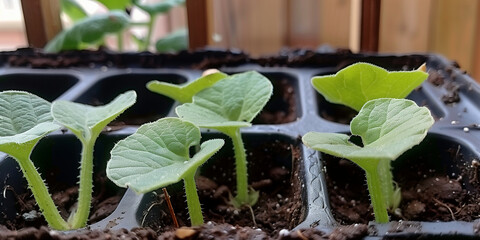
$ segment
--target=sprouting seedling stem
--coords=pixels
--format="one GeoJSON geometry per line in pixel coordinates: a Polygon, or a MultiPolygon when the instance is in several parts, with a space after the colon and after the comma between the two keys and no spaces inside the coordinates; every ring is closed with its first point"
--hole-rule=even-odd
{"type": "Polygon", "coordinates": [[[195,171],[194,170],[193,174],[189,174],[185,176],[184,181],[185,190],[186,194],[187,205],[192,226],[198,226],[203,224],[204,222],[199,199],[196,186],[195,179],[194,180],[195,175],[195,171]]]}
{"type": "Polygon", "coordinates": [[[426,135],[429,128],[433,125],[434,121],[428,109],[424,107],[418,107],[412,100],[383,98],[368,101],[352,121],[350,127],[352,134],[362,137],[363,147],[358,146],[351,142],[347,134],[308,132],[302,139],[304,144],[311,148],[334,156],[348,159],[355,163],[365,171],[368,188],[375,216],[375,220],[380,223],[388,222],[388,216],[387,209],[395,210],[400,200],[399,189],[395,188],[391,171],[391,161],[396,159],[405,151],[420,143],[426,135]]]}
{"type": "Polygon", "coordinates": [[[70,228],[69,224],[62,218],[49,193],[47,187],[30,158],[30,156],[36,144],[47,134],[60,128],[60,126],[53,123],[53,119],[50,112],[51,104],[45,100],[30,93],[19,91],[5,91],[0,93],[0,101],[3,105],[0,109],[0,117],[2,120],[0,123],[0,151],[12,156],[17,162],[28,183],[28,185],[34,196],[46,220],[50,226],[56,229],[65,230],[70,228]]]}
{"type": "Polygon", "coordinates": [[[203,218],[202,214],[194,177],[198,167],[204,163],[224,145],[224,140],[220,139],[214,139],[206,141],[201,144],[200,149],[194,156],[190,158],[189,153],[190,146],[198,145],[200,141],[200,129],[192,123],[176,118],[164,118],[155,122],[146,124],[140,126],[137,132],[116,144],[111,153],[112,158],[107,164],[107,177],[119,186],[132,188],[135,192],[144,193],[158,189],[183,180],[184,184],[188,208],[192,225],[195,226],[203,224],[203,218]]]}
{"type": "Polygon", "coordinates": [[[251,122],[254,118],[263,108],[269,100],[273,90],[273,86],[267,78],[256,72],[252,71],[230,76],[218,82],[209,88],[207,88],[193,96],[193,102],[184,104],[176,108],[177,115],[182,118],[192,122],[200,127],[214,129],[219,131],[229,136],[232,140],[234,148],[237,186],[237,196],[231,201],[234,206],[239,207],[243,205],[253,206],[258,199],[258,192],[254,191],[249,191],[248,184],[247,157],[246,159],[245,149],[241,135],[240,128],[251,126],[251,122]]]}
{"type": "Polygon", "coordinates": [[[239,128],[237,128],[233,131],[226,134],[232,139],[234,149],[235,161],[236,172],[237,192],[236,198],[237,202],[241,204],[245,204],[249,202],[248,185],[248,179],[247,164],[246,153],[242,137],[239,128]]]}
{"type": "Polygon", "coordinates": [[[95,143],[104,127],[136,102],[136,94],[133,90],[120,95],[107,105],[95,107],[87,105],[65,101],[55,101],[52,105],[52,114],[55,120],[69,129],[80,141],[82,145],[79,180],[79,186],[78,205],[76,210],[69,217],[68,222],[73,229],[80,228],[85,226],[90,212],[93,188],[93,154],[95,143]]]}

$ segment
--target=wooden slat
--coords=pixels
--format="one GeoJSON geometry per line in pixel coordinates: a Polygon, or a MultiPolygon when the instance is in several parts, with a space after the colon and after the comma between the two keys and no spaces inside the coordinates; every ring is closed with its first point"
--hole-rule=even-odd
{"type": "Polygon", "coordinates": [[[417,52],[426,52],[428,48],[428,38],[432,0],[404,0],[400,1],[396,0],[382,0],[380,20],[379,45],[379,51],[384,52],[396,53],[417,52]]]}
{"type": "Polygon", "coordinates": [[[360,50],[363,51],[378,51],[378,47],[380,16],[381,0],[363,0],[362,3],[361,31],[361,35],[360,50]]]}
{"type": "Polygon", "coordinates": [[[201,48],[209,45],[209,37],[211,33],[211,30],[209,26],[209,0],[186,0],[187,16],[188,27],[189,35],[189,48],[194,49],[201,48]]]}
{"type": "Polygon", "coordinates": [[[459,63],[461,67],[469,72],[471,72],[473,68],[472,60],[474,59],[474,48],[478,41],[475,41],[476,27],[475,20],[476,18],[479,1],[475,0],[464,0],[460,1],[454,0],[435,0],[432,6],[432,13],[431,26],[429,36],[428,50],[442,54],[451,60],[455,60],[459,63]]]}
{"type": "Polygon", "coordinates": [[[60,4],[58,0],[21,0],[25,24],[25,29],[27,36],[28,41],[30,46],[35,47],[41,48],[42,47],[59,32],[61,31],[60,8],[60,4]]]}
{"type": "Polygon", "coordinates": [[[253,55],[260,55],[277,53],[286,44],[285,32],[286,26],[285,16],[286,6],[286,1],[272,0],[264,0],[260,1],[256,0],[213,0],[213,6],[214,28],[213,33],[219,36],[219,41],[214,43],[215,46],[220,46],[230,48],[240,48],[248,52],[253,55]]]}
{"type": "MultiPolygon", "coordinates": [[[[351,8],[352,1],[336,0],[319,0],[318,3],[318,7],[314,14],[318,17],[314,18],[318,23],[318,44],[328,44],[336,47],[345,48],[349,48],[351,8]]],[[[307,18],[306,21],[312,21],[307,18]]],[[[295,2],[298,4],[298,1],[295,2]]]]}
{"type": "Polygon", "coordinates": [[[475,48],[473,52],[473,60],[472,58],[473,64],[472,77],[478,82],[480,82],[480,4],[477,4],[476,16],[475,27],[474,26],[475,31],[474,42],[474,46],[475,48]]]}

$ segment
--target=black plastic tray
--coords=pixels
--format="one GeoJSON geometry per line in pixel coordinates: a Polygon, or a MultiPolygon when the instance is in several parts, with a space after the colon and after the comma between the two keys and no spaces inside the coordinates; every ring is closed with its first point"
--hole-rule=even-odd
{"type": "MultiPolygon", "coordinates": [[[[96,147],[97,167],[103,167],[113,143],[133,133],[146,120],[138,120],[137,117],[146,117],[150,121],[167,116],[176,116],[173,109],[179,104],[167,98],[150,92],[144,87],[147,81],[156,79],[179,84],[192,81],[201,75],[202,70],[196,69],[218,65],[221,71],[231,73],[255,70],[265,75],[275,84],[285,78],[295,93],[296,119],[282,124],[259,123],[250,128],[242,129],[247,142],[262,139],[283,138],[300,146],[302,150],[302,160],[300,170],[302,189],[303,216],[296,229],[314,227],[327,232],[338,226],[331,213],[326,187],[322,154],[309,149],[301,144],[299,137],[310,131],[349,133],[348,122],[353,113],[344,107],[329,103],[312,88],[309,80],[314,76],[330,74],[351,63],[361,61],[371,62],[392,70],[412,70],[426,60],[428,70],[434,72],[444,80],[444,85],[436,86],[427,80],[422,86],[407,97],[430,109],[435,119],[435,123],[429,132],[427,140],[407,153],[416,156],[428,150],[428,160],[439,159],[439,164],[452,165],[444,150],[447,146],[461,149],[465,162],[480,158],[480,137],[477,124],[480,118],[480,87],[468,75],[464,74],[443,57],[436,55],[391,56],[342,53],[321,54],[308,52],[295,52],[294,58],[287,54],[272,58],[250,59],[241,54],[221,55],[215,64],[199,64],[206,58],[215,59],[215,54],[207,53],[192,55],[191,62],[177,66],[171,64],[160,68],[150,68],[163,64],[154,64],[172,58],[174,63],[180,61],[178,56],[160,57],[146,53],[149,65],[135,64],[134,60],[124,60],[137,55],[107,55],[108,64],[95,63],[59,69],[37,69],[32,67],[45,67],[21,62],[23,54],[3,54],[2,59],[8,59],[0,70],[0,90],[14,89],[30,91],[48,100],[61,99],[96,105],[111,101],[117,95],[130,89],[137,90],[138,102],[117,121],[124,121],[128,126],[103,134],[96,147]],[[452,104],[446,99],[447,94],[460,99],[452,104]],[[446,88],[455,88],[457,95],[453,96],[446,88]],[[224,59],[237,59],[230,62],[224,59]],[[222,60],[227,66],[222,67],[222,60]],[[113,64],[121,67],[107,66],[113,64]]],[[[365,239],[375,239],[385,237],[409,237],[417,235],[472,237],[478,235],[479,223],[475,222],[392,222],[388,224],[370,223],[370,236],[365,239]]],[[[107,227],[126,228],[138,227],[142,221],[141,213],[151,194],[138,195],[127,189],[114,214],[90,226],[94,229],[107,227]]],[[[59,156],[78,159],[79,147],[71,133],[56,132],[40,142],[35,154],[46,150],[55,164],[65,164],[59,156]],[[53,145],[53,150],[48,150],[53,145]]],[[[25,183],[14,161],[8,157],[0,161],[0,182],[1,189],[8,185],[15,188],[25,183]]],[[[5,212],[9,218],[15,214],[11,210],[15,200],[9,192],[0,198],[0,212],[5,212]]],[[[64,177],[74,185],[76,173],[64,177]]],[[[112,185],[112,192],[121,191],[112,185]]],[[[60,173],[57,178],[65,179],[60,173]]],[[[184,60],[189,57],[180,54],[184,60]]],[[[28,56],[33,54],[27,50],[28,56]]],[[[70,169],[76,170],[76,165],[70,169]]]]}

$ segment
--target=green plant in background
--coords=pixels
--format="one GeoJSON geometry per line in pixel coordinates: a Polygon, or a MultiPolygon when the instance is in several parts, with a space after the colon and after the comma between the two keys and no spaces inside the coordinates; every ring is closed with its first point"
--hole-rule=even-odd
{"type": "Polygon", "coordinates": [[[429,76],[425,71],[425,65],[414,71],[394,71],[390,72],[380,67],[367,63],[357,63],[349,66],[332,75],[314,77],[311,81],[314,88],[328,101],[345,105],[357,111],[359,111],[366,102],[373,99],[382,98],[405,98],[408,94],[422,83],[429,76]]]}
{"type": "MultiPolygon", "coordinates": [[[[74,23],[72,27],[64,30],[48,43],[44,50],[48,52],[58,52],[62,50],[74,50],[83,49],[90,46],[98,47],[104,44],[104,39],[107,34],[116,34],[118,43],[118,51],[123,51],[123,42],[124,32],[133,26],[142,26],[147,28],[147,36],[143,37],[138,37],[132,34],[132,38],[133,42],[137,43],[139,52],[148,50],[151,44],[152,33],[155,20],[159,15],[167,13],[170,9],[183,4],[185,0],[166,0],[151,4],[144,4],[137,0],[97,0],[97,2],[109,10],[109,13],[89,16],[83,8],[74,0],[62,0],[62,10],[74,23]],[[149,18],[148,22],[132,22],[126,11],[131,9],[136,8],[140,9],[148,14],[149,18]]],[[[188,48],[188,32],[184,29],[180,29],[155,42],[155,46],[158,52],[166,52],[182,50],[188,48]]]]}
{"type": "Polygon", "coordinates": [[[215,72],[201,77],[190,83],[183,85],[178,85],[160,81],[154,80],[147,83],[147,87],[150,91],[158,93],[169,97],[181,103],[187,103],[192,102],[193,96],[204,89],[210,87],[219,81],[229,76],[221,72],[215,72]]]}
{"type": "Polygon", "coordinates": [[[60,230],[76,229],[85,226],[90,210],[92,190],[93,156],[93,147],[96,139],[102,130],[107,124],[135,102],[136,94],[132,91],[117,97],[114,101],[107,105],[99,107],[94,107],[63,101],[57,101],[52,104],[30,93],[18,91],[6,91],[0,93],[0,135],[0,151],[4,152],[13,157],[18,163],[25,177],[39,207],[47,222],[52,228],[60,230]],[[78,203],[77,208],[71,214],[67,222],[62,218],[49,193],[47,187],[30,158],[31,153],[40,139],[49,133],[60,128],[53,120],[66,125],[81,141],[83,146],[80,169],[79,182],[80,180],[78,203]]]}
{"type": "Polygon", "coordinates": [[[412,100],[381,98],[367,102],[350,124],[351,134],[361,137],[363,147],[350,142],[350,136],[343,134],[310,132],[303,136],[302,140],[305,145],[311,148],[334,156],[348,159],[355,163],[365,171],[369,193],[375,216],[375,220],[380,223],[385,223],[389,221],[387,209],[393,210],[397,208],[401,198],[400,189],[395,187],[391,170],[391,161],[396,159],[407,150],[418,144],[423,140],[434,121],[428,109],[424,107],[418,107],[412,100]]]}
{"type": "Polygon", "coordinates": [[[203,218],[194,178],[198,167],[204,163],[224,145],[224,139],[214,139],[206,141],[202,143],[199,151],[191,158],[188,150],[192,146],[200,144],[201,137],[199,128],[192,123],[176,118],[164,118],[152,123],[145,124],[139,127],[136,133],[117,143],[111,152],[111,159],[107,164],[107,177],[119,186],[132,188],[135,192],[144,193],[149,192],[172,184],[183,180],[185,188],[188,210],[190,215],[191,225],[196,226],[203,224],[203,218]]]}
{"type": "Polygon", "coordinates": [[[240,130],[240,128],[251,126],[251,122],[254,118],[264,107],[272,95],[273,87],[269,80],[262,75],[254,71],[251,71],[230,76],[199,92],[193,98],[193,102],[184,104],[176,108],[176,113],[180,118],[188,120],[200,127],[218,130],[231,138],[233,142],[235,158],[237,189],[237,194],[231,203],[238,207],[244,205],[254,205],[258,198],[258,192],[252,190],[248,191],[247,162],[245,150],[240,130]]]}

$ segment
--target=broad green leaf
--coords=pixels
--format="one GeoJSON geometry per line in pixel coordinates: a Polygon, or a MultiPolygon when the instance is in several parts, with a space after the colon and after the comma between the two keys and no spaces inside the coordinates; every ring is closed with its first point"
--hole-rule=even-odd
{"type": "Polygon", "coordinates": [[[361,137],[363,143],[363,147],[358,146],[350,142],[348,136],[344,134],[330,133],[322,133],[308,132],[302,139],[305,145],[319,151],[327,153],[334,156],[346,158],[351,160],[363,167],[365,164],[361,160],[374,159],[383,159],[394,160],[404,152],[421,142],[426,135],[429,128],[433,125],[434,121],[428,109],[424,107],[418,107],[413,101],[402,99],[378,99],[367,102],[356,117],[351,121],[351,131],[353,135],[357,135],[361,137]]]}
{"type": "Polygon", "coordinates": [[[85,10],[80,6],[76,0],[61,0],[61,6],[62,12],[63,12],[74,22],[76,22],[88,16],[85,10]]]}
{"type": "Polygon", "coordinates": [[[181,103],[191,102],[194,95],[202,90],[211,86],[220,80],[229,76],[225,74],[220,72],[210,74],[202,77],[192,82],[185,85],[178,85],[159,81],[155,80],[147,83],[147,87],[150,91],[158,93],[169,97],[181,103]]]}
{"type": "Polygon", "coordinates": [[[102,40],[106,34],[119,32],[126,28],[129,24],[129,18],[125,12],[116,10],[105,14],[89,16],[75,23],[71,28],[63,30],[55,38],[48,42],[44,49],[47,52],[58,52],[62,50],[76,50],[86,44],[94,44],[102,40]]]}
{"type": "Polygon", "coordinates": [[[135,91],[129,91],[120,95],[107,105],[95,107],[83,104],[60,100],[61,101],[55,101],[52,105],[52,113],[55,120],[68,128],[81,140],[89,140],[93,137],[96,137],[104,127],[136,102],[136,95],[135,91]]]}
{"type": "Polygon", "coordinates": [[[123,187],[130,187],[137,192],[142,193],[148,192],[177,182],[193,172],[202,164],[222,147],[225,142],[221,139],[215,139],[207,141],[201,144],[200,150],[191,159],[189,156],[189,148],[200,143],[200,132],[199,128],[189,122],[176,118],[164,118],[155,122],[142,125],[135,133],[116,144],[111,153],[111,159],[107,165],[107,176],[117,185],[123,187]]]}
{"type": "Polygon", "coordinates": [[[157,52],[161,53],[170,52],[177,52],[183,50],[188,49],[188,43],[189,39],[188,38],[188,30],[184,28],[175,31],[160,39],[155,44],[157,52]]]}
{"type": "Polygon", "coordinates": [[[19,91],[5,91],[0,93],[0,150],[13,156],[20,154],[29,155],[35,144],[39,140],[45,135],[61,127],[53,123],[53,119],[50,112],[50,108],[51,104],[47,101],[30,93],[19,91]]]}
{"type": "Polygon", "coordinates": [[[181,5],[185,3],[185,0],[166,0],[151,4],[143,4],[138,0],[133,0],[133,4],[147,13],[152,16],[168,12],[171,8],[181,5]]]}
{"type": "Polygon", "coordinates": [[[132,5],[132,1],[130,0],[96,0],[99,2],[104,5],[104,6],[110,10],[124,10],[132,5]]]}
{"type": "Polygon", "coordinates": [[[357,111],[359,111],[366,102],[373,99],[382,98],[405,98],[408,94],[422,83],[429,75],[422,70],[408,71],[396,71],[390,72],[380,67],[366,63],[357,63],[341,70],[334,75],[314,77],[312,80],[312,84],[317,91],[325,97],[328,101],[345,105],[357,111]]]}
{"type": "Polygon", "coordinates": [[[269,80],[262,75],[254,71],[251,71],[230,76],[218,82],[211,87],[205,89],[194,96],[192,103],[186,103],[176,108],[176,112],[178,116],[192,122],[201,127],[212,128],[220,130],[228,128],[247,127],[251,125],[251,122],[257,114],[261,111],[272,95],[273,87],[269,80]]]}

